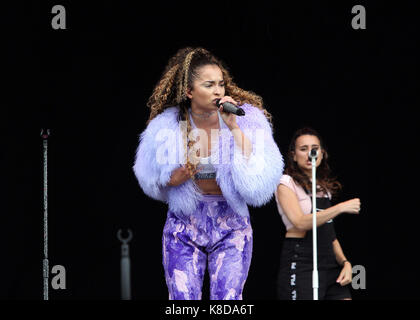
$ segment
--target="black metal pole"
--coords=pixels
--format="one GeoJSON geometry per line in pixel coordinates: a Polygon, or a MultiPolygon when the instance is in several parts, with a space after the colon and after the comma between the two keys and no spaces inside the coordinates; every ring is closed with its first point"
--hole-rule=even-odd
{"type": "Polygon", "coordinates": [[[121,300],[131,300],[131,281],[130,266],[129,247],[128,243],[132,238],[132,233],[130,229],[128,231],[129,234],[127,238],[121,238],[121,230],[120,228],[117,235],[118,239],[122,242],[121,249],[121,300]]]}
{"type": "Polygon", "coordinates": [[[43,200],[44,214],[43,218],[44,232],[44,248],[43,271],[43,299],[48,301],[49,297],[48,291],[49,285],[49,271],[48,248],[48,170],[47,172],[48,164],[47,160],[48,150],[48,139],[50,135],[50,129],[41,129],[41,136],[43,140],[43,200]]]}

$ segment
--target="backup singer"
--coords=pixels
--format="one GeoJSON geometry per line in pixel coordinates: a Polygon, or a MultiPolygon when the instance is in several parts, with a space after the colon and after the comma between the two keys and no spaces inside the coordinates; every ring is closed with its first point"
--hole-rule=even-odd
{"type": "Polygon", "coordinates": [[[208,266],[210,284],[210,299],[241,299],[252,256],[252,232],[247,205],[261,206],[270,201],[283,172],[283,159],[272,135],[271,116],[263,107],[262,98],[254,93],[241,89],[236,85],[222,62],[205,49],[188,47],[179,50],[169,61],[148,102],[150,114],[146,130],[141,134],[135,161],[134,170],[141,187],[146,194],[154,199],[166,202],[169,206],[162,239],[164,271],[170,299],[201,299],[204,273],[208,266]],[[223,107],[217,108],[216,99],[221,99],[220,103],[229,102],[239,106],[245,111],[246,115],[240,117],[223,111],[223,107]]]}
{"type": "Polygon", "coordinates": [[[351,295],[348,286],[352,279],[352,265],[346,258],[336,236],[332,219],[343,213],[358,214],[360,210],[360,200],[357,198],[331,206],[331,196],[341,189],[341,185],[336,179],[332,178],[329,166],[327,162],[328,154],[319,135],[314,129],[304,128],[297,131],[291,141],[288,152],[288,165],[277,189],[276,198],[278,209],[287,231],[281,252],[281,257],[278,281],[278,298],[286,300],[313,300],[312,280],[313,260],[312,229],[312,182],[312,165],[307,156],[312,148],[320,150],[316,163],[317,171],[317,215],[317,238],[319,283],[318,296],[319,300],[342,300],[351,300],[351,295]]]}

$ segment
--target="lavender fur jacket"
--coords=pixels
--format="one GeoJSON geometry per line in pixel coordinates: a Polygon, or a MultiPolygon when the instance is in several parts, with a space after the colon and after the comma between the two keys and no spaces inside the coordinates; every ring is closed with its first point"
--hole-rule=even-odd
{"type": "MultiPolygon", "coordinates": [[[[220,133],[214,140],[212,135],[212,145],[211,160],[216,170],[216,181],[228,203],[234,211],[245,217],[249,216],[247,204],[255,207],[263,205],[270,201],[276,189],[282,175],[284,166],[282,156],[273,138],[272,131],[269,123],[261,110],[249,104],[241,105],[247,115],[236,118],[238,126],[251,142],[253,151],[249,158],[245,157],[234,142],[233,135],[223,121],[220,133]],[[219,137],[219,142],[214,143],[219,137]]],[[[167,186],[173,171],[185,163],[185,139],[182,139],[182,127],[179,120],[179,108],[176,106],[168,108],[162,113],[155,117],[141,134],[133,168],[135,174],[144,193],[154,199],[168,203],[169,210],[189,216],[193,214],[197,207],[202,195],[193,180],[191,179],[177,186],[167,186]]]]}

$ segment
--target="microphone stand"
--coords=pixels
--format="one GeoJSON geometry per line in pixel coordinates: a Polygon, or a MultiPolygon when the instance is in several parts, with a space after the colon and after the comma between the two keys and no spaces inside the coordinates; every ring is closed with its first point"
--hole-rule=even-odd
{"type": "Polygon", "coordinates": [[[309,157],[311,159],[312,169],[312,214],[312,218],[313,225],[312,223],[313,245],[313,271],[312,278],[313,296],[313,300],[318,300],[319,277],[318,273],[317,258],[317,232],[316,215],[317,211],[316,206],[316,164],[318,153],[316,149],[312,149],[310,152],[309,157]]]}
{"type": "Polygon", "coordinates": [[[121,260],[120,265],[121,271],[120,269],[121,275],[121,300],[131,300],[131,277],[130,266],[129,247],[128,242],[130,242],[133,236],[133,235],[130,229],[128,229],[128,237],[124,239],[121,235],[122,231],[120,228],[117,234],[118,239],[122,242],[121,249],[121,260]]]}
{"type": "Polygon", "coordinates": [[[44,248],[43,271],[43,300],[49,300],[48,292],[49,284],[49,271],[48,248],[48,184],[47,161],[48,143],[48,139],[50,135],[50,129],[41,129],[41,136],[43,140],[43,196],[44,216],[43,220],[44,226],[44,248]]]}

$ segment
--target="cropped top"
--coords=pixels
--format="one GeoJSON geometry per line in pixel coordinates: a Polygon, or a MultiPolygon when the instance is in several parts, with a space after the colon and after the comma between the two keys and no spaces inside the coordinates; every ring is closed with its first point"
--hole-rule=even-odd
{"type": "MultiPolygon", "coordinates": [[[[216,177],[216,169],[211,161],[211,156],[207,156],[209,157],[201,157],[199,163],[197,167],[200,171],[194,175],[195,179],[215,179],[216,177]]],[[[222,119],[219,111],[217,111],[218,116],[219,120],[219,127],[222,128],[222,125],[223,119],[222,119]]],[[[191,113],[189,113],[191,123],[192,123],[193,128],[197,128],[192,118],[191,113]]]]}
{"type": "MultiPolygon", "coordinates": [[[[311,195],[307,194],[303,188],[298,184],[297,184],[291,176],[287,175],[283,175],[280,180],[279,185],[282,184],[286,186],[292,190],[296,195],[300,206],[304,215],[312,213],[312,204],[311,195]]],[[[275,193],[275,197],[277,205],[278,210],[281,216],[283,222],[287,230],[292,229],[293,225],[287,217],[280,204],[277,197],[277,193],[275,193]]],[[[316,197],[325,197],[331,199],[331,193],[318,192],[316,197]]]]}

